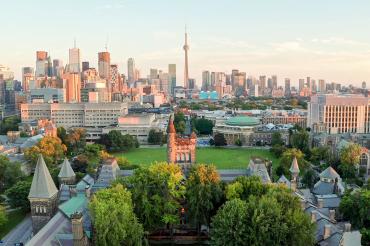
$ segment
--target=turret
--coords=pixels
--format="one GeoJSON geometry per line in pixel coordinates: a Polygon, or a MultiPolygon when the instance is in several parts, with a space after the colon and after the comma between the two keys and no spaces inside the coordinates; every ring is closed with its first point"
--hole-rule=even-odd
{"type": "Polygon", "coordinates": [[[291,174],[292,178],[291,183],[291,188],[294,192],[296,190],[298,183],[298,178],[300,170],[299,167],[298,162],[296,157],[295,156],[292,162],[291,166],[289,170],[291,174]]]}
{"type": "Polygon", "coordinates": [[[175,163],[176,161],[176,150],[175,152],[176,144],[176,132],[172,117],[172,115],[169,120],[169,122],[167,132],[167,162],[170,163],[175,163]]]}
{"type": "Polygon", "coordinates": [[[62,164],[59,174],[58,173],[58,178],[60,185],[64,184],[71,185],[75,184],[75,182],[76,176],[67,158],[65,158],[62,164]]]}

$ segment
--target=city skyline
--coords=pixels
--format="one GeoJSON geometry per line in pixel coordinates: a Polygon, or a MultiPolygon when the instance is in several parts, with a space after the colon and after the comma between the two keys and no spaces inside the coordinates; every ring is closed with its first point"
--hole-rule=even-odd
{"type": "Polygon", "coordinates": [[[233,69],[238,69],[256,77],[263,75],[269,76],[276,74],[282,86],[285,77],[291,78],[292,85],[297,85],[299,78],[309,77],[346,84],[351,83],[358,86],[370,78],[370,44],[369,27],[365,25],[370,18],[365,15],[370,3],[363,1],[358,1],[354,4],[347,1],[311,1],[310,4],[284,0],[278,3],[249,1],[205,1],[195,4],[190,1],[173,3],[169,1],[144,1],[136,2],[129,0],[123,1],[89,1],[86,16],[81,19],[81,12],[86,9],[87,2],[83,1],[77,3],[69,1],[49,3],[46,7],[42,1],[23,2],[21,8],[18,1],[4,3],[5,13],[0,17],[0,21],[8,24],[3,26],[3,33],[9,33],[13,35],[4,35],[0,49],[2,56],[0,63],[11,68],[14,72],[17,79],[21,79],[21,68],[30,66],[35,68],[35,50],[47,50],[53,59],[61,59],[65,65],[68,61],[68,50],[74,47],[74,38],[77,38],[77,46],[80,50],[81,61],[89,61],[92,66],[97,68],[98,52],[105,51],[106,43],[112,58],[112,63],[118,64],[120,72],[127,74],[127,59],[131,57],[135,59],[136,66],[144,77],[152,67],[165,70],[169,64],[177,64],[178,86],[183,83],[184,66],[183,53],[183,26],[187,24],[191,49],[189,56],[189,77],[196,79],[199,87],[203,70],[229,72],[233,69]],[[18,13],[16,20],[12,21],[14,13],[18,13]],[[33,16],[36,10],[42,14],[33,16]],[[233,11],[224,11],[230,6],[233,11]]]}

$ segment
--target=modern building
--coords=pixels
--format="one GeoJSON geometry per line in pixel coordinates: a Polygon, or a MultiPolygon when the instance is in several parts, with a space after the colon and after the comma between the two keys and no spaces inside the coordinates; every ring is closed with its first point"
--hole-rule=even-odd
{"type": "Polygon", "coordinates": [[[136,81],[135,74],[135,62],[133,58],[129,58],[127,62],[127,79],[128,83],[132,84],[133,83],[136,81]]]}
{"type": "Polygon", "coordinates": [[[54,103],[50,104],[46,103],[36,104],[21,104],[21,117],[22,123],[27,123],[41,119],[48,119],[53,121],[57,127],[61,126],[67,129],[75,127],[94,128],[101,128],[112,125],[116,125],[118,122],[118,118],[127,114],[128,110],[126,103],[116,102],[110,103],[54,103]]]}
{"type": "Polygon", "coordinates": [[[48,53],[45,51],[37,51],[36,54],[36,71],[35,76],[38,77],[44,77],[48,75],[48,53]]]}
{"type": "Polygon", "coordinates": [[[62,103],[66,102],[65,99],[65,89],[59,88],[54,88],[48,87],[50,88],[43,88],[31,89],[29,95],[29,102],[32,103],[46,103],[50,102],[57,103],[62,103]]]}
{"type": "Polygon", "coordinates": [[[169,64],[168,67],[169,82],[170,90],[170,94],[173,95],[174,95],[174,89],[176,86],[176,64],[169,64]]]}
{"type": "Polygon", "coordinates": [[[290,80],[289,78],[285,78],[285,89],[284,87],[285,91],[284,89],[285,93],[285,96],[289,97],[291,94],[291,87],[290,80]]]}
{"type": "Polygon", "coordinates": [[[78,48],[76,48],[76,44],[74,48],[69,49],[69,72],[74,73],[79,73],[81,72],[80,53],[80,49],[78,48]]]}
{"type": "Polygon", "coordinates": [[[90,68],[90,65],[88,61],[84,61],[83,63],[82,61],[82,72],[84,72],[90,68]]]}
{"type": "Polygon", "coordinates": [[[325,80],[320,79],[319,81],[318,79],[318,92],[322,93],[326,93],[326,87],[325,80]]]}
{"type": "Polygon", "coordinates": [[[319,94],[311,97],[311,100],[308,104],[308,121],[307,126],[313,128],[319,125],[324,126],[327,133],[331,134],[342,133],[370,133],[370,105],[369,98],[362,95],[345,95],[323,94],[319,94]]]}
{"type": "Polygon", "coordinates": [[[110,99],[109,92],[106,87],[106,82],[103,80],[88,81],[90,80],[86,81],[83,89],[81,89],[81,102],[99,103],[106,102],[110,102],[110,99]]]}
{"type": "Polygon", "coordinates": [[[206,92],[210,90],[211,90],[211,76],[209,71],[203,71],[202,74],[202,83],[201,90],[206,92]]]}
{"type": "Polygon", "coordinates": [[[81,102],[81,77],[80,73],[73,73],[69,72],[65,74],[64,75],[64,79],[65,97],[65,101],[68,102],[81,102]]]}
{"type": "Polygon", "coordinates": [[[303,111],[299,111],[273,110],[268,110],[263,113],[262,118],[262,123],[265,124],[276,124],[274,125],[281,124],[286,124],[297,125],[303,128],[307,127],[307,112],[303,111]]]}
{"type": "Polygon", "coordinates": [[[103,52],[99,52],[98,55],[98,71],[101,78],[104,79],[109,80],[110,78],[110,53],[107,51],[103,52]]]}

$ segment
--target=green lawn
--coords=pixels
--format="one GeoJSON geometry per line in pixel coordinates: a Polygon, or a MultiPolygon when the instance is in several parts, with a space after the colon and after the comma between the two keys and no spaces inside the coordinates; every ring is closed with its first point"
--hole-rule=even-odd
{"type": "MultiPolygon", "coordinates": [[[[268,150],[262,149],[255,149],[237,148],[233,149],[223,148],[197,148],[197,163],[213,164],[219,169],[233,169],[246,168],[248,164],[251,157],[256,156],[267,158],[273,161],[273,166],[278,165],[277,160],[268,150]]],[[[116,156],[123,156],[127,158],[131,164],[144,165],[148,165],[156,161],[166,161],[166,147],[160,148],[141,148],[133,150],[128,152],[123,153],[119,153],[113,154],[116,156]]]]}
{"type": "Polygon", "coordinates": [[[7,216],[8,220],[6,224],[1,227],[0,228],[0,239],[2,238],[15,227],[25,218],[26,214],[21,210],[17,210],[10,212],[7,216]]]}

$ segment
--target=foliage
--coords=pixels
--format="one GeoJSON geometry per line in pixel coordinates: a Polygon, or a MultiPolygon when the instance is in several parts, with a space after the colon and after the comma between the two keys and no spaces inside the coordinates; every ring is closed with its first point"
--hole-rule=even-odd
{"type": "Polygon", "coordinates": [[[215,146],[226,146],[227,144],[227,142],[224,136],[224,134],[220,133],[216,133],[214,137],[214,142],[215,146]]]}
{"type": "Polygon", "coordinates": [[[293,196],[290,191],[282,186],[272,186],[264,184],[257,178],[249,178],[243,177],[228,185],[226,193],[229,200],[218,212],[212,221],[211,237],[213,245],[303,245],[313,245],[315,240],[314,237],[314,226],[311,222],[309,217],[302,211],[297,197],[293,196]]]}
{"type": "Polygon", "coordinates": [[[219,246],[224,246],[229,245],[236,246],[247,245],[248,233],[248,227],[246,221],[248,220],[247,207],[247,203],[239,199],[235,199],[226,202],[218,211],[217,214],[213,217],[212,222],[212,226],[211,235],[212,245],[219,246]]]}
{"type": "Polygon", "coordinates": [[[215,213],[221,200],[223,191],[222,190],[220,181],[220,177],[214,165],[207,165],[201,164],[192,167],[189,174],[189,177],[186,182],[186,199],[188,204],[189,212],[190,216],[194,219],[197,225],[198,230],[200,230],[200,225],[203,224],[209,225],[211,216],[215,213]]]}
{"type": "Polygon", "coordinates": [[[309,154],[310,149],[309,142],[309,135],[307,131],[302,129],[293,133],[292,138],[292,147],[301,150],[303,153],[308,154],[309,154]]]}
{"type": "Polygon", "coordinates": [[[134,137],[128,134],[124,135],[119,131],[117,130],[113,130],[108,133],[109,134],[104,134],[102,135],[100,140],[100,144],[105,145],[108,150],[113,151],[127,151],[136,148],[140,147],[139,146],[138,140],[134,137]]]}
{"type": "Polygon", "coordinates": [[[304,173],[303,175],[302,182],[302,183],[306,185],[306,187],[311,188],[309,189],[313,188],[313,187],[316,182],[318,177],[317,176],[315,172],[311,169],[307,169],[304,173]]]}
{"type": "Polygon", "coordinates": [[[273,132],[271,140],[271,145],[273,146],[277,145],[280,146],[284,145],[284,140],[283,142],[282,136],[280,132],[273,132]]]}
{"type": "Polygon", "coordinates": [[[67,145],[67,132],[65,128],[63,127],[58,127],[57,130],[57,137],[60,138],[63,144],[67,145]]]}
{"type": "Polygon", "coordinates": [[[240,148],[242,146],[242,142],[239,138],[235,140],[235,145],[239,146],[240,148]]]}
{"type": "Polygon", "coordinates": [[[270,148],[270,152],[274,154],[274,156],[278,158],[279,157],[288,149],[283,145],[274,145],[270,148]]]}
{"type": "Polygon", "coordinates": [[[121,156],[117,158],[117,163],[120,169],[123,170],[128,170],[135,169],[139,167],[138,165],[132,165],[128,160],[128,159],[122,156],[121,156]]]}
{"type": "Polygon", "coordinates": [[[6,196],[8,197],[9,201],[8,200],[9,204],[12,208],[19,208],[19,207],[23,209],[23,211],[29,211],[30,207],[28,196],[31,186],[31,182],[29,181],[18,181],[17,183],[7,190],[6,191],[6,196]]]}
{"type": "Polygon", "coordinates": [[[186,124],[186,120],[185,116],[183,112],[179,111],[180,112],[175,113],[174,118],[174,125],[177,133],[179,133],[183,134],[185,132],[186,124]]]}
{"type": "Polygon", "coordinates": [[[133,211],[133,206],[130,192],[121,185],[119,184],[111,188],[100,190],[94,195],[89,205],[91,213],[93,225],[96,232],[96,243],[103,246],[110,245],[141,245],[143,236],[143,227],[139,222],[133,211]]]}
{"type": "Polygon", "coordinates": [[[148,167],[136,169],[133,176],[127,178],[125,182],[131,190],[133,196],[132,196],[135,206],[135,212],[144,226],[145,230],[149,230],[155,228],[168,224],[170,225],[179,220],[179,211],[181,207],[180,202],[184,197],[185,193],[185,187],[183,183],[183,177],[180,165],[163,163],[157,163],[148,167]]]}
{"type": "Polygon", "coordinates": [[[0,192],[1,192],[10,187],[23,177],[24,175],[21,169],[21,164],[17,162],[11,162],[6,156],[0,155],[0,192]]]}
{"type": "Polygon", "coordinates": [[[165,136],[162,131],[156,131],[155,129],[151,129],[149,132],[148,137],[148,143],[151,144],[163,145],[164,140],[165,136]]]}
{"type": "Polygon", "coordinates": [[[325,161],[327,164],[330,160],[330,156],[329,147],[325,146],[321,147],[315,147],[311,149],[311,154],[310,159],[313,163],[318,164],[321,162],[319,161],[325,161]]]}
{"type": "Polygon", "coordinates": [[[84,148],[86,144],[86,130],[82,128],[74,128],[76,129],[71,129],[65,139],[68,149],[69,152],[75,154],[81,152],[84,148]]]}
{"type": "Polygon", "coordinates": [[[212,133],[213,127],[214,126],[212,121],[204,118],[197,118],[193,117],[192,120],[192,125],[196,130],[199,134],[209,135],[212,133]]]}
{"type": "Polygon", "coordinates": [[[31,167],[35,167],[39,154],[42,154],[46,163],[49,167],[54,165],[54,166],[58,164],[58,161],[62,159],[67,149],[66,145],[63,144],[60,138],[56,137],[48,136],[46,136],[40,140],[38,144],[25,150],[24,155],[26,159],[31,165],[31,167]]]}
{"type": "Polygon", "coordinates": [[[351,143],[349,145],[341,149],[340,154],[340,159],[342,164],[347,164],[354,165],[359,163],[360,159],[361,150],[361,146],[359,144],[351,143]]]}
{"type": "Polygon", "coordinates": [[[8,220],[6,212],[5,207],[0,205],[0,227],[1,227],[6,224],[8,220]]]}
{"type": "Polygon", "coordinates": [[[21,121],[21,119],[17,116],[11,116],[3,119],[0,123],[0,135],[6,135],[8,131],[18,131],[18,123],[22,122],[21,121]]]}
{"type": "Polygon", "coordinates": [[[343,215],[344,219],[350,220],[351,224],[358,228],[366,227],[366,228],[370,229],[370,190],[363,188],[361,190],[350,192],[346,192],[342,199],[339,207],[340,211],[343,215]]]}
{"type": "Polygon", "coordinates": [[[304,155],[301,150],[293,148],[291,149],[287,149],[282,155],[280,162],[280,166],[284,166],[282,167],[286,170],[289,170],[290,167],[294,158],[295,157],[296,157],[299,165],[300,170],[306,170],[304,169],[308,166],[306,161],[303,159],[304,155]]]}

